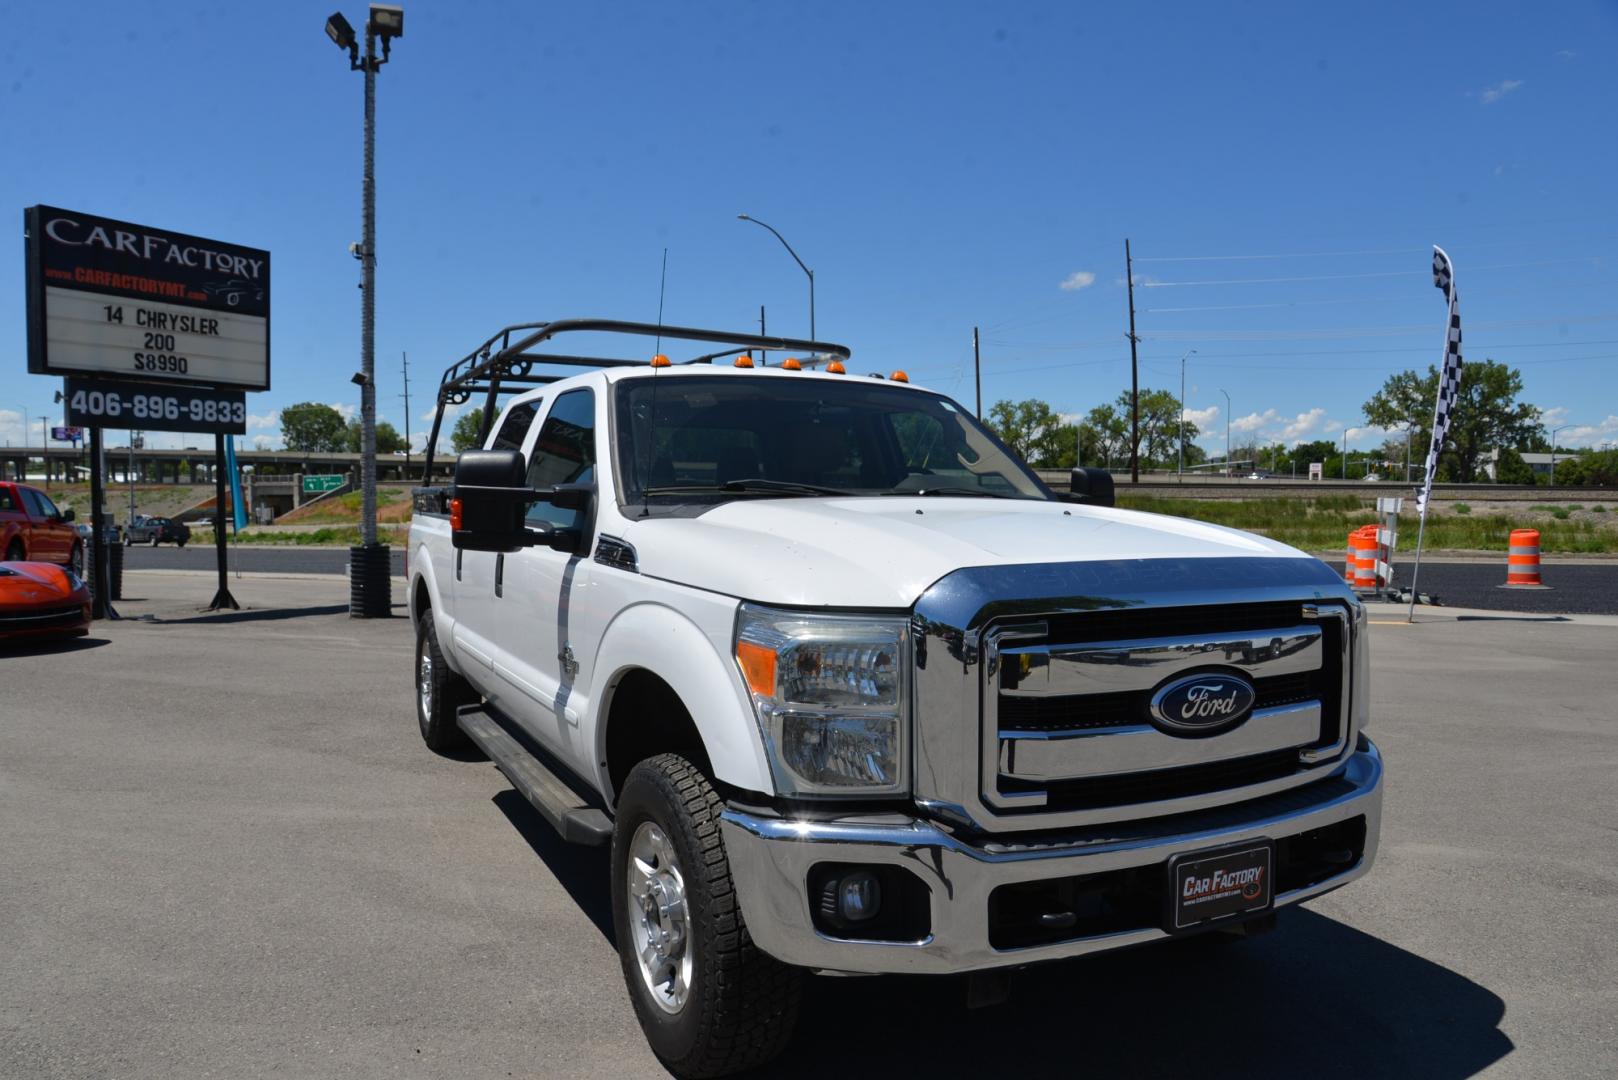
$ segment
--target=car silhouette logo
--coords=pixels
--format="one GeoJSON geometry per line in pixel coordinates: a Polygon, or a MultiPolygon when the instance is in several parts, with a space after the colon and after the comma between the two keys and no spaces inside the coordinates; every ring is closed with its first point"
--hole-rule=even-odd
{"type": "Polygon", "coordinates": [[[1170,734],[1198,736],[1217,734],[1237,726],[1249,715],[1256,700],[1256,691],[1248,680],[1232,673],[1203,674],[1174,679],[1155,690],[1150,702],[1151,717],[1156,725],[1170,734]]]}

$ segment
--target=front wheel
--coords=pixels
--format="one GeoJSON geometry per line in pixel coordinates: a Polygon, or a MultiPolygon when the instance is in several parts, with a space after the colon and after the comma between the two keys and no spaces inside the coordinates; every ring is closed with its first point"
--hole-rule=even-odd
{"type": "Polygon", "coordinates": [[[645,1036],[657,1057],[678,1077],[718,1077],[756,1067],[776,1057],[790,1038],[797,1016],[803,973],[761,952],[752,942],[739,909],[717,820],[723,805],[706,777],[682,756],[667,754],[639,762],[626,779],[617,809],[612,852],[612,886],[615,929],[625,981],[645,1036]]]}
{"type": "Polygon", "coordinates": [[[420,730],[425,743],[433,752],[444,753],[464,749],[470,742],[456,722],[456,712],[459,706],[474,701],[474,694],[469,684],[449,668],[437,641],[432,612],[428,610],[423,613],[417,627],[416,662],[416,706],[420,730]]]}

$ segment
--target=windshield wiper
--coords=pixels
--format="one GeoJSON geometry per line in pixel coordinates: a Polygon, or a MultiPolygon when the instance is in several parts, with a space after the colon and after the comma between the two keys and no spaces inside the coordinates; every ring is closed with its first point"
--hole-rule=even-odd
{"type": "Polygon", "coordinates": [[[913,490],[893,490],[882,493],[889,496],[936,497],[947,496],[1003,498],[1017,498],[1017,496],[1008,495],[979,488],[953,487],[935,487],[913,490]]]}
{"type": "Polygon", "coordinates": [[[686,494],[715,494],[756,492],[811,496],[850,496],[858,493],[841,488],[762,478],[740,478],[713,485],[695,485],[661,486],[646,489],[644,494],[648,496],[686,494]]]}

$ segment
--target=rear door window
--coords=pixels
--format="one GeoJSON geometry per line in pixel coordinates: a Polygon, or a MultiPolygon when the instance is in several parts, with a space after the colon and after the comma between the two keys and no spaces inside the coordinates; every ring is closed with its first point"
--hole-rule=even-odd
{"type": "Polygon", "coordinates": [[[514,405],[505,416],[490,446],[493,450],[521,451],[524,442],[543,399],[536,399],[514,405]]]}
{"type": "MultiPolygon", "coordinates": [[[[594,481],[596,460],[594,391],[586,388],[569,391],[558,397],[544,421],[531,451],[527,479],[531,488],[573,483],[590,483],[594,481]]],[[[526,517],[529,523],[548,523],[559,529],[579,527],[580,511],[560,509],[547,502],[538,502],[529,507],[526,517]]]]}

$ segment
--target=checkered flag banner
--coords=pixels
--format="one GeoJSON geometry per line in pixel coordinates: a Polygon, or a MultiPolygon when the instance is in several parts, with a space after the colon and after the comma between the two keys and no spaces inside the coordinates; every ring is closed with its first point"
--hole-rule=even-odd
{"type": "Polygon", "coordinates": [[[1424,519],[1441,448],[1445,440],[1457,399],[1463,364],[1461,349],[1462,334],[1458,309],[1458,295],[1454,282],[1453,267],[1447,254],[1435,244],[1433,259],[1434,285],[1445,293],[1448,304],[1448,322],[1445,344],[1445,355],[1438,383],[1431,442],[1427,456],[1423,482],[1418,495],[1418,510],[1424,519]]]}

